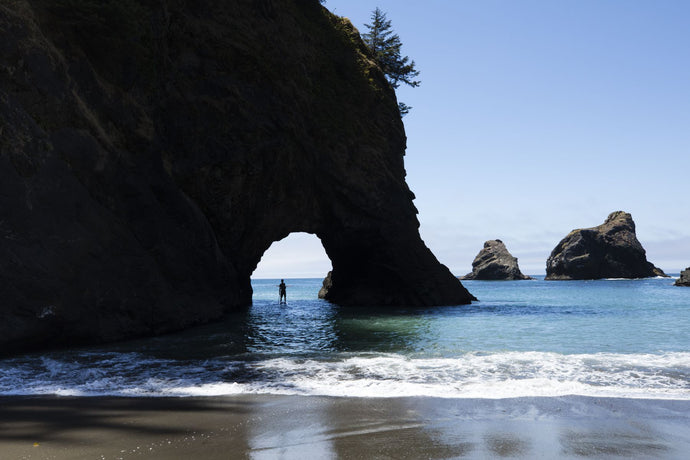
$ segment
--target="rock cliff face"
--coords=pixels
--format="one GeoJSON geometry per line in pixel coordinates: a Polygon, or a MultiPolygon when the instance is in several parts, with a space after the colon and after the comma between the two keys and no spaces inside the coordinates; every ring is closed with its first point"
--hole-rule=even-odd
{"type": "Polygon", "coordinates": [[[394,94],[349,21],[329,14],[316,0],[236,0],[230,8],[225,1],[187,2],[180,0],[18,0],[0,4],[0,347],[6,352],[31,348],[107,341],[171,331],[220,317],[225,311],[252,303],[250,277],[267,247],[293,232],[309,232],[319,236],[333,265],[328,299],[341,304],[441,305],[469,303],[473,298],[425,246],[419,236],[413,197],[405,182],[403,159],[406,139],[394,94]]]}
{"type": "Polygon", "coordinates": [[[555,247],[547,261],[545,280],[553,280],[620,278],[639,278],[659,276],[666,276],[663,271],[646,260],[646,252],[635,235],[635,225],[630,214],[622,211],[618,211],[610,214],[603,224],[593,228],[573,230],[555,247]]]}
{"type": "Polygon", "coordinates": [[[686,286],[690,287],[690,267],[687,268],[681,272],[680,277],[678,280],[676,280],[674,284],[677,286],[686,286]]]}
{"type": "Polygon", "coordinates": [[[521,273],[518,264],[518,259],[512,256],[507,249],[504,243],[500,239],[485,241],[483,248],[475,258],[472,264],[472,272],[460,278],[467,280],[528,280],[532,278],[521,273]]]}

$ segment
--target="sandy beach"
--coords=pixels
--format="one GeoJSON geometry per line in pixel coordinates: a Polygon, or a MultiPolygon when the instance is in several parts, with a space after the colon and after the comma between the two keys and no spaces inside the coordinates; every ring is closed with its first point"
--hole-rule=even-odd
{"type": "Polygon", "coordinates": [[[243,395],[228,397],[191,398],[139,398],[7,397],[0,399],[0,459],[109,459],[148,458],[152,459],[305,458],[656,458],[682,459],[690,452],[690,401],[648,400],[575,397],[488,400],[423,398],[345,398],[243,395]]]}

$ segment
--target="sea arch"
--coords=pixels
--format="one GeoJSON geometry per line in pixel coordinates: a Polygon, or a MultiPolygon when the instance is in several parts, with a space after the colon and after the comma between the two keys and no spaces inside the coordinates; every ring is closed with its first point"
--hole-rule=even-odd
{"type": "MultiPolygon", "coordinates": [[[[0,180],[4,238],[0,238],[0,280],[5,308],[0,313],[0,343],[5,351],[101,342],[165,333],[220,318],[224,313],[252,302],[250,276],[270,245],[293,232],[313,233],[320,239],[333,266],[325,298],[341,305],[458,305],[474,299],[455,277],[431,253],[420,238],[413,195],[405,183],[404,159],[406,139],[396,94],[350,21],[330,13],[319,2],[296,0],[260,2],[271,7],[244,0],[229,12],[222,2],[151,2],[147,15],[133,19],[131,37],[149,37],[135,53],[104,53],[74,21],[72,9],[49,8],[53,2],[21,2],[0,11],[0,30],[22,32],[2,34],[9,52],[0,55],[0,65],[13,67],[22,57],[26,66],[0,80],[0,92],[5,95],[0,117],[4,129],[0,159],[0,180]],[[132,69],[156,70],[140,74],[132,69]]],[[[469,173],[456,171],[460,182],[469,173]]]]}
{"type": "MultiPolygon", "coordinates": [[[[300,233],[312,234],[320,241],[332,267],[325,279],[320,295],[324,299],[340,305],[413,306],[452,305],[468,303],[474,298],[450,272],[445,266],[440,263],[420,239],[416,226],[409,230],[393,219],[381,221],[370,218],[347,216],[345,220],[330,209],[324,212],[327,218],[315,218],[316,225],[290,225],[288,215],[297,217],[302,213],[296,209],[291,213],[272,213],[272,225],[265,227],[265,231],[254,231],[243,234],[239,241],[232,245],[234,250],[226,251],[235,264],[244,302],[250,304],[252,295],[250,278],[264,255],[274,243],[283,240],[291,234],[300,233]]],[[[318,197],[324,194],[314,193],[318,197]]]]}

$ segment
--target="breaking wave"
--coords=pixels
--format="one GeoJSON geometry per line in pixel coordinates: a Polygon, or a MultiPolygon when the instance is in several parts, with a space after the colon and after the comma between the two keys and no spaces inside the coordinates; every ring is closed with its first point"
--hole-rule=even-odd
{"type": "Polygon", "coordinates": [[[679,352],[656,354],[562,354],[547,352],[523,352],[469,353],[453,358],[414,358],[396,354],[341,354],[324,358],[307,358],[285,357],[244,361],[219,359],[190,361],[150,358],[138,353],[113,353],[106,354],[84,353],[71,355],[68,359],[52,357],[12,359],[0,362],[0,395],[139,396],[210,396],[244,394],[312,395],[352,397],[388,397],[421,396],[449,398],[497,398],[576,395],[610,397],[690,400],[690,352],[679,352]]]}

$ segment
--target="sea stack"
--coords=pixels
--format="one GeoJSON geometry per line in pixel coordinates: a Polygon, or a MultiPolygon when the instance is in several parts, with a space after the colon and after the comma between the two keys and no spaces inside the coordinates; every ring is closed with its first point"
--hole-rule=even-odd
{"type": "Polygon", "coordinates": [[[0,345],[0,354],[42,348],[98,343],[166,333],[224,317],[225,313],[252,304],[251,276],[270,244],[298,231],[318,236],[332,262],[331,284],[323,296],[339,305],[429,306],[466,304],[475,299],[452,273],[441,264],[421,240],[413,194],[405,182],[404,158],[406,137],[395,92],[356,29],[347,19],[332,14],[316,0],[240,0],[232,2],[126,1],[3,1],[0,10],[0,345]]]}
{"type": "Polygon", "coordinates": [[[500,239],[486,241],[482,249],[475,258],[472,264],[472,272],[460,278],[464,280],[528,280],[533,278],[522,274],[518,266],[518,259],[510,254],[505,245],[500,239]]]}
{"type": "Polygon", "coordinates": [[[666,276],[664,272],[646,260],[646,252],[636,237],[635,224],[630,214],[622,211],[617,211],[610,214],[603,224],[592,228],[572,230],[554,249],[546,262],[546,280],[572,280],[612,278],[640,278],[660,276],[666,276]]]}
{"type": "Polygon", "coordinates": [[[681,272],[680,277],[674,284],[674,285],[679,286],[685,286],[690,287],[690,267],[687,268],[681,272]]]}

